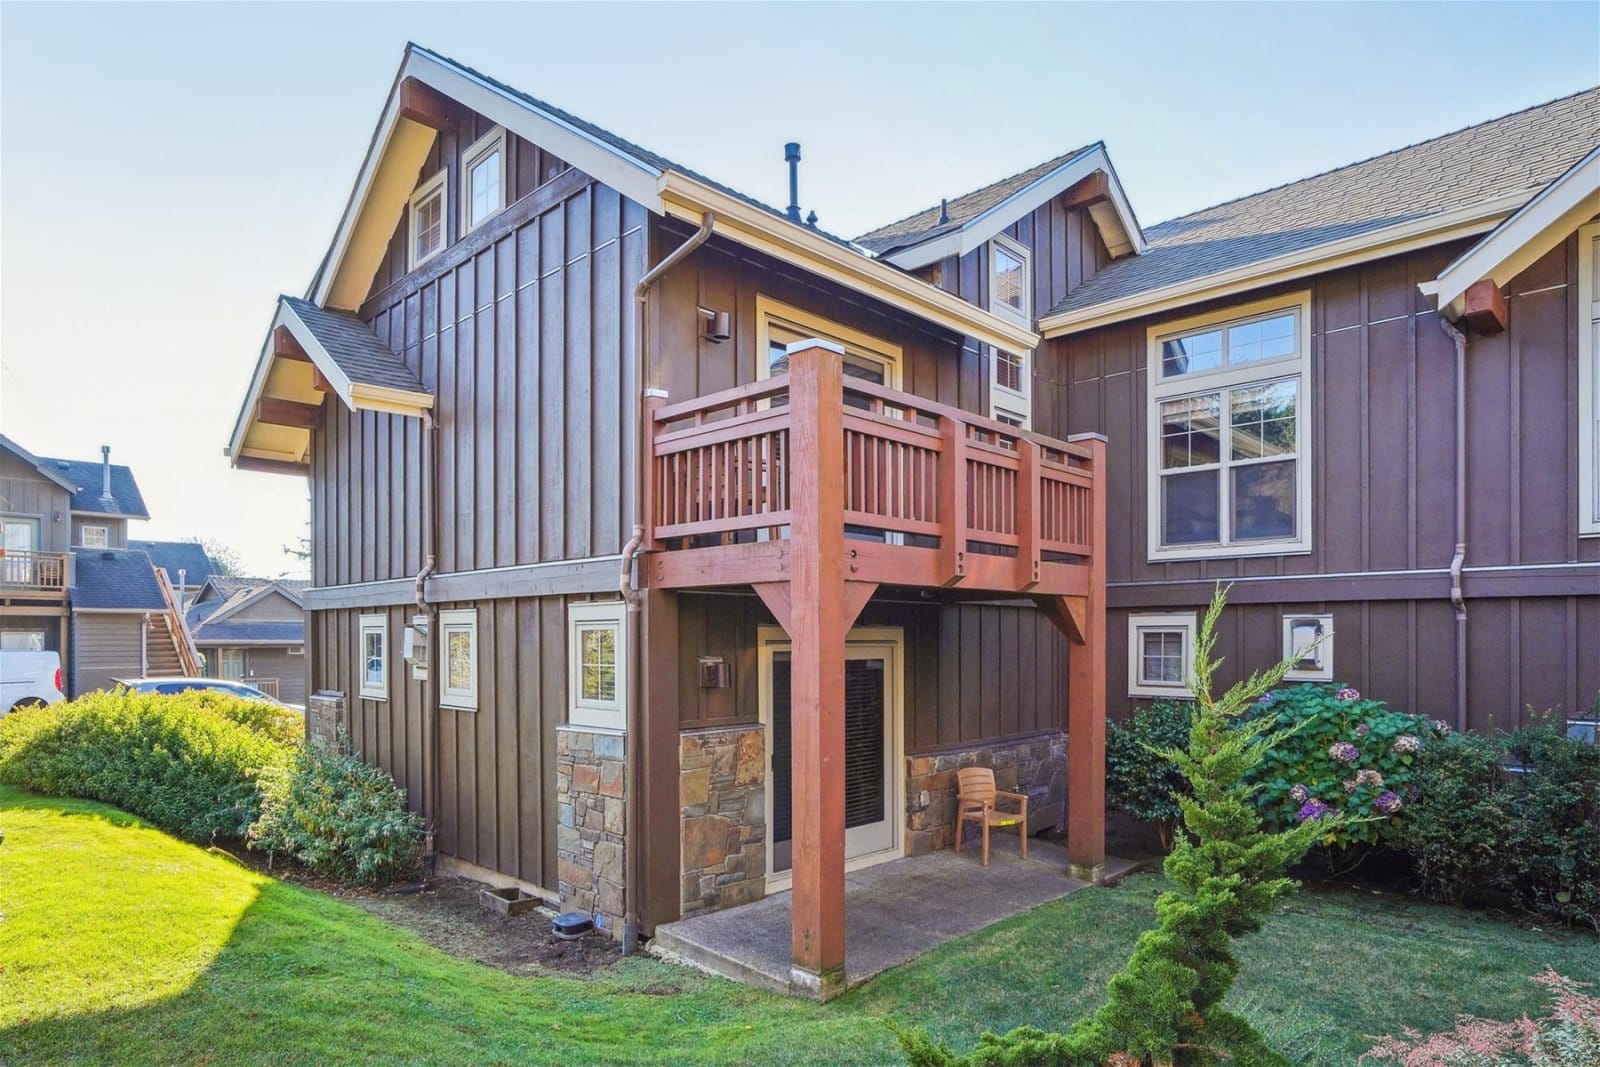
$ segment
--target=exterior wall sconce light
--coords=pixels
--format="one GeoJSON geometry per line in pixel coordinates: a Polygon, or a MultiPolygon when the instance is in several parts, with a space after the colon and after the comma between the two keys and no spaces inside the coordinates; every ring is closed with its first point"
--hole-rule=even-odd
{"type": "Polygon", "coordinates": [[[720,343],[727,340],[731,337],[731,316],[729,312],[723,311],[715,311],[700,306],[697,310],[703,322],[703,337],[715,343],[720,343]]]}

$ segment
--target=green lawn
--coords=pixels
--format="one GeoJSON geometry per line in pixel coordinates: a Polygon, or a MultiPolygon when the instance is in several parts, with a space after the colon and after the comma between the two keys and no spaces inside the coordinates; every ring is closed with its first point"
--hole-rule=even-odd
{"type": "MultiPolygon", "coordinates": [[[[101,805],[0,791],[0,1063],[317,1063],[363,1061],[506,1063],[885,1063],[897,1059],[883,1017],[924,1025],[963,1048],[984,1028],[1060,1024],[1095,1006],[1101,987],[1147,922],[1160,879],[1142,875],[1115,889],[1092,889],[951,944],[825,1007],[791,1001],[645,959],[627,959],[592,981],[514,976],[449,957],[358,909],[316,892],[274,881],[101,805]]],[[[1600,948],[1593,938],[1543,934],[1389,895],[1305,892],[1246,947],[1244,976],[1233,999],[1298,1064],[1349,1064],[1369,1044],[1362,1035],[1445,1025],[1458,1010],[1505,1016],[1537,1002],[1527,978],[1548,963],[1571,977],[1600,980],[1600,948]]]]}

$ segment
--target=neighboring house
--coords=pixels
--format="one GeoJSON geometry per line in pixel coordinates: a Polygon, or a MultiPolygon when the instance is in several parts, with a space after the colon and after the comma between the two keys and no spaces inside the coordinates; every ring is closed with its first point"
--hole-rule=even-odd
{"type": "Polygon", "coordinates": [[[118,677],[195,673],[196,663],[171,588],[144,551],[128,548],[128,522],[149,518],[134,476],[126,466],[111,464],[107,447],[99,463],[34,456],[7,437],[0,436],[0,516],[5,552],[0,561],[0,645],[56,651],[61,655],[64,682],[69,696],[108,686],[118,677]]]}
{"type": "MultiPolygon", "coordinates": [[[[431,820],[440,866],[519,880],[629,936],[680,916],[792,887],[795,986],[831,993],[842,962],[844,869],[950,845],[954,835],[952,765],[982,761],[1035,798],[1046,819],[1065,819],[1075,873],[1094,878],[1104,858],[1104,716],[1127,701],[1129,585],[1145,491],[1142,357],[1097,346],[1092,380],[1063,331],[1075,296],[1169,252],[1184,226],[1141,231],[1102,145],[1093,145],[849,243],[804,222],[798,204],[774,210],[455,62],[410,45],[328,253],[304,297],[280,297],[228,449],[235,466],[308,476],[312,503],[308,718],[319,731],[340,723],[431,820]],[[1100,420],[1100,398],[1121,397],[1127,413],[1100,420]]],[[[1237,513],[1274,532],[1280,455],[1311,468],[1312,512],[1295,511],[1296,536],[1363,491],[1310,467],[1318,424],[1290,418],[1302,393],[1249,389],[1254,367],[1175,399],[1239,388],[1236,440],[1264,452],[1237,513]]],[[[1539,577],[1569,609],[1557,633],[1580,689],[1600,686],[1590,650],[1595,573],[1564,565],[1539,577]]],[[[1304,331],[1352,298],[1339,288],[1296,308],[1287,343],[1271,313],[1250,331],[1275,384],[1319,363],[1304,331]]],[[[1548,161],[1521,169],[1523,201],[1590,149],[1600,92],[1554,104],[1548,161]],[[1587,134],[1562,109],[1588,110],[1587,134]]],[[[1230,668],[1264,665],[1278,649],[1236,648],[1237,634],[1323,612],[1326,597],[1261,600],[1241,581],[1228,622],[1230,668]]],[[[1214,537],[1217,559],[1160,564],[1202,600],[1212,578],[1306,570],[1311,557],[1239,564],[1214,537]]],[[[1341,634],[1337,675],[1412,707],[1411,691],[1385,691],[1383,647],[1341,634]]],[[[1407,444],[1388,474],[1437,476],[1415,419],[1392,431],[1357,413],[1362,456],[1393,431],[1407,444]]],[[[1189,630],[1173,622],[1140,637],[1147,678],[1170,678],[1189,630]]],[[[1316,218],[1275,240],[1284,256],[1316,230],[1345,241],[1364,225],[1316,218]]],[[[1398,309],[1406,335],[1442,334],[1415,288],[1398,309]]],[[[1576,468],[1576,444],[1540,427],[1552,470],[1576,468]]],[[[1181,535],[1195,548],[1206,516],[1190,481],[1181,535]]],[[[1188,340],[1168,373],[1200,372],[1209,356],[1188,340]]],[[[1205,454],[1204,399],[1185,448],[1205,454]]],[[[1316,412],[1345,395],[1310,379],[1316,412]]],[[[1516,207],[1509,196],[1478,225],[1480,234],[1516,207]]]]}
{"type": "Polygon", "coordinates": [[[304,595],[308,582],[294,580],[214,576],[205,582],[186,614],[190,632],[203,660],[204,676],[245,681],[286,702],[303,705],[307,693],[304,595]]]}
{"type": "Polygon", "coordinates": [[[182,607],[192,603],[207,580],[219,573],[202,544],[192,541],[151,541],[131,540],[128,547],[146,552],[157,567],[163,570],[182,607]]]}

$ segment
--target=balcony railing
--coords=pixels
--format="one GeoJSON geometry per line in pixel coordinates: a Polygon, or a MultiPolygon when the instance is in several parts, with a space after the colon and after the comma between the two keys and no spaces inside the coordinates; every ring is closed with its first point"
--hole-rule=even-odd
{"type": "MultiPolygon", "coordinates": [[[[834,473],[842,487],[846,537],[857,566],[890,564],[887,574],[864,576],[891,582],[1026,592],[1062,581],[1047,581],[1051,568],[1083,565],[1092,553],[1096,445],[1059,441],[896,390],[845,377],[842,388],[843,466],[834,473]]],[[[791,472],[816,458],[797,442],[817,441],[817,428],[796,426],[796,411],[817,411],[815,404],[794,403],[788,374],[653,410],[649,514],[651,546],[660,554],[737,547],[745,558],[765,558],[759,545],[787,540],[792,519],[791,472]]],[[[669,562],[658,569],[668,584],[681,584],[687,575],[669,562]]],[[[696,568],[699,575],[717,579],[709,562],[696,568]]]]}
{"type": "Polygon", "coordinates": [[[57,599],[64,597],[70,584],[70,553],[46,553],[12,549],[0,554],[0,596],[57,599]]]}

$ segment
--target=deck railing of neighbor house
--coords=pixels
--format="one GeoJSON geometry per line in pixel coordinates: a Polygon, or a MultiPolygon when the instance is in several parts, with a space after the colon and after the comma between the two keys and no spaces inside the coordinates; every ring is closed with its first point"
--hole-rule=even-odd
{"type": "MultiPolygon", "coordinates": [[[[1090,534],[1096,473],[1091,448],[1056,440],[874,383],[843,379],[843,466],[844,518],[857,568],[878,567],[883,573],[859,575],[902,584],[947,585],[1017,592],[1068,592],[1052,565],[1080,565],[1093,551],[1090,534]]],[[[795,450],[794,411],[816,408],[790,402],[791,378],[788,374],[652,410],[651,546],[660,554],[731,547],[759,559],[761,543],[785,540],[792,520],[790,488],[793,465],[812,461],[795,450]]],[[[710,565],[694,569],[704,578],[710,565]]]]}
{"type": "Polygon", "coordinates": [[[45,598],[63,598],[70,584],[70,553],[48,553],[20,550],[6,550],[0,556],[0,595],[15,596],[31,596],[45,598]]]}
{"type": "Polygon", "coordinates": [[[271,678],[257,677],[250,677],[242,679],[242,681],[258,689],[267,696],[278,699],[280,694],[280,679],[275,677],[271,678]]]}

